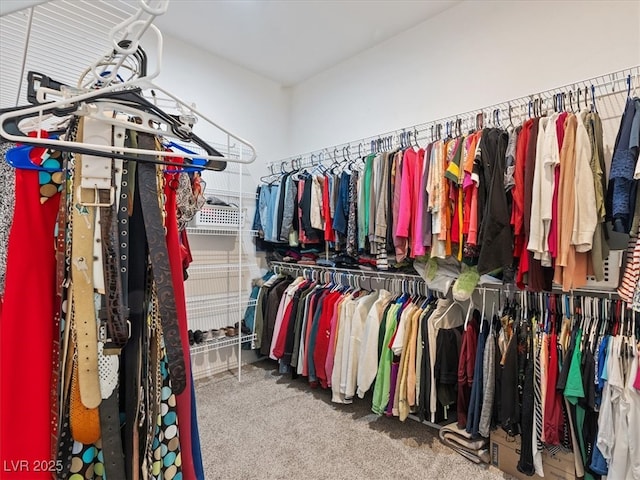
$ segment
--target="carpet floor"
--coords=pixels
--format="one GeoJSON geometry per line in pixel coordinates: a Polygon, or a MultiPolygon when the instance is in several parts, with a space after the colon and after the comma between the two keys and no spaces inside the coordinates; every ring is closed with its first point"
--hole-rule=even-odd
{"type": "Polygon", "coordinates": [[[244,367],[240,383],[232,372],[222,374],[196,382],[199,424],[203,458],[207,480],[259,479],[264,480],[287,479],[350,479],[410,479],[459,480],[463,479],[486,480],[511,478],[493,467],[475,465],[441,443],[434,429],[409,419],[402,423],[396,418],[379,417],[370,411],[370,398],[358,399],[351,405],[332,404],[330,390],[311,390],[305,380],[279,375],[274,362],[262,361],[244,367]]]}

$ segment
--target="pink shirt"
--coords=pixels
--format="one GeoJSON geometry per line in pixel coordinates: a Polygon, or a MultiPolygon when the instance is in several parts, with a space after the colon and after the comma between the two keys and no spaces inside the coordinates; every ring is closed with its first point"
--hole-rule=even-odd
{"type": "Polygon", "coordinates": [[[417,153],[415,174],[414,183],[414,204],[416,205],[412,228],[413,235],[412,250],[412,258],[419,256],[425,255],[426,251],[424,244],[423,229],[423,214],[425,206],[421,200],[426,187],[424,175],[425,161],[425,149],[420,149],[417,153]]]}
{"type": "Polygon", "coordinates": [[[398,236],[396,232],[397,230],[401,201],[402,182],[403,170],[403,154],[399,152],[394,157],[394,165],[393,169],[394,173],[393,194],[393,202],[392,206],[393,210],[393,225],[392,223],[394,244],[396,255],[396,259],[399,263],[406,258],[408,246],[407,238],[398,236]]]}
{"type": "MultiPolygon", "coordinates": [[[[399,204],[398,222],[395,233],[397,237],[408,239],[408,244],[413,246],[413,225],[415,213],[414,209],[416,205],[415,196],[416,170],[418,158],[417,152],[409,147],[404,153],[399,204]]],[[[414,256],[412,251],[411,257],[414,256]]]]}
{"type": "Polygon", "coordinates": [[[341,304],[344,299],[343,297],[336,303],[331,320],[330,327],[330,335],[329,342],[325,364],[325,368],[327,383],[327,387],[331,389],[332,383],[332,373],[333,371],[337,332],[339,327],[339,312],[341,304]]]}

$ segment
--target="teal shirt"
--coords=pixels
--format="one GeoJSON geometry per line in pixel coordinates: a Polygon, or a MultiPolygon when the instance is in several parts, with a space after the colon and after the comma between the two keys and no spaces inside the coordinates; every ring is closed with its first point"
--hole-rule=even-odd
{"type": "Polygon", "coordinates": [[[365,249],[365,241],[369,231],[370,215],[370,204],[371,200],[370,196],[371,190],[371,185],[373,166],[373,160],[376,154],[371,154],[366,157],[363,180],[362,187],[362,200],[361,204],[362,208],[358,212],[359,222],[358,243],[359,249],[365,249]]]}

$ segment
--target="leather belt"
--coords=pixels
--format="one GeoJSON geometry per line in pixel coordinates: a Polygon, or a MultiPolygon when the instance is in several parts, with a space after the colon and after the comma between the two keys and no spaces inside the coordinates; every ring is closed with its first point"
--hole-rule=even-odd
{"type": "Polygon", "coordinates": [[[119,400],[118,389],[116,388],[108,399],[103,400],[99,408],[102,443],[105,471],[107,478],[122,479],[126,479],[124,457],[120,429],[119,400]]]}
{"type": "MultiPolygon", "coordinates": [[[[155,157],[142,155],[137,165],[138,175],[137,187],[139,190],[153,276],[156,283],[161,322],[168,359],[170,376],[174,392],[178,394],[184,391],[187,382],[183,351],[177,317],[177,313],[165,234],[164,224],[159,202],[159,193],[158,178],[156,165],[144,162],[145,158],[155,159],[155,157]]],[[[156,150],[156,138],[151,135],[139,133],[138,139],[139,148],[151,150],[156,150]]]]}
{"type": "MultiPolygon", "coordinates": [[[[52,361],[51,396],[50,400],[51,410],[51,458],[56,458],[58,450],[58,435],[60,427],[60,409],[62,393],[63,386],[60,381],[61,369],[63,365],[65,352],[60,350],[61,329],[61,318],[63,311],[63,297],[66,297],[66,290],[63,285],[68,274],[67,265],[67,250],[70,242],[67,242],[67,221],[69,217],[66,178],[61,195],[57,223],[55,256],[56,254],[56,294],[54,308],[52,354],[52,361]]],[[[74,139],[76,135],[77,121],[72,120],[69,130],[68,138],[74,139]]],[[[68,153],[62,153],[62,168],[65,173],[68,167],[68,153]]]]}
{"type": "MultiPolygon", "coordinates": [[[[116,207],[116,203],[108,204],[112,196],[110,190],[100,189],[98,193],[101,205],[100,210],[100,219],[102,243],[102,257],[104,261],[104,277],[106,289],[106,308],[101,310],[100,314],[101,320],[106,320],[107,332],[109,340],[105,345],[103,350],[105,354],[119,354],[121,349],[126,343],[130,335],[130,329],[128,321],[129,310],[123,299],[122,276],[120,270],[120,260],[118,216],[114,211],[116,207]]],[[[113,146],[124,146],[125,130],[120,127],[113,127],[113,146]]]]}
{"type": "MultiPolygon", "coordinates": [[[[74,322],[76,337],[77,359],[77,378],[79,395],[83,405],[88,408],[97,408],[102,400],[98,376],[97,328],[94,303],[93,274],[93,251],[95,207],[82,204],[84,189],[80,188],[80,182],[82,170],[82,162],[78,155],[75,163],[73,199],[74,203],[72,218],[73,225],[72,234],[71,268],[72,272],[72,306],[74,313],[74,322]],[[75,197],[76,191],[79,198],[75,197]]],[[[77,137],[82,141],[82,134],[83,124],[81,120],[77,137]]]]}
{"type": "Polygon", "coordinates": [[[69,305],[65,324],[66,350],[61,356],[64,361],[62,371],[64,375],[64,382],[61,387],[62,396],[61,400],[63,407],[61,411],[60,422],[60,432],[57,439],[57,450],[55,458],[63,466],[57,472],[56,478],[59,480],[65,480],[70,477],[70,473],[74,440],[71,433],[70,426],[71,422],[70,409],[70,392],[71,376],[73,368],[73,358],[70,358],[75,348],[73,340],[69,335],[71,320],[70,310],[71,306],[69,305]]]}
{"type": "MultiPolygon", "coordinates": [[[[112,160],[110,166],[111,180],[103,185],[109,188],[98,188],[97,193],[100,218],[100,257],[103,263],[102,279],[105,289],[101,298],[101,307],[98,312],[100,332],[105,332],[108,339],[107,343],[100,341],[98,345],[98,355],[102,401],[99,408],[99,417],[102,448],[104,459],[105,474],[110,478],[126,478],[122,439],[120,431],[119,392],[118,387],[119,353],[128,340],[130,333],[127,306],[123,299],[122,277],[119,266],[119,231],[117,210],[117,204],[114,200],[111,187],[115,183],[118,193],[122,175],[122,161],[112,160]]],[[[120,127],[112,127],[110,143],[116,147],[124,145],[125,129],[120,127]]],[[[107,140],[104,134],[100,140],[107,140]]]]}
{"type": "MultiPolygon", "coordinates": [[[[129,205],[130,191],[129,187],[130,183],[129,176],[129,161],[116,161],[116,184],[119,188],[117,190],[118,194],[116,198],[118,203],[117,214],[120,261],[120,270],[122,290],[122,298],[123,304],[128,306],[128,286],[129,242],[128,232],[129,228],[129,205]]],[[[125,135],[125,142],[128,141],[129,136],[125,135]]]]}
{"type": "Polygon", "coordinates": [[[96,442],[100,439],[100,425],[99,412],[98,408],[87,408],[82,402],[79,378],[80,366],[76,360],[73,367],[73,373],[71,381],[70,408],[70,424],[72,436],[75,440],[84,444],[92,444],[96,442]]]}
{"type": "MultiPolygon", "coordinates": [[[[131,219],[128,225],[128,235],[131,239],[129,246],[129,261],[128,303],[130,310],[130,319],[132,327],[132,336],[122,352],[121,391],[126,419],[124,426],[123,445],[125,453],[126,480],[136,480],[139,476],[140,465],[139,460],[139,425],[142,388],[141,371],[143,367],[142,356],[142,346],[146,341],[144,337],[147,327],[147,306],[146,295],[148,254],[145,241],[144,224],[139,196],[139,192],[135,191],[135,182],[130,180],[135,173],[135,162],[129,162],[128,168],[129,180],[129,200],[127,204],[127,212],[131,212],[131,219]]],[[[129,146],[137,147],[137,132],[131,131],[128,137],[129,146]]]]}

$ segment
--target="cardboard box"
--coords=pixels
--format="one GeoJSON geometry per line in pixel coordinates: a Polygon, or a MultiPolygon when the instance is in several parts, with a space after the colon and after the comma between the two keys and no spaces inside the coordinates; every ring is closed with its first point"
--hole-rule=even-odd
{"type": "Polygon", "coordinates": [[[576,480],[573,452],[551,455],[546,451],[542,451],[543,462],[544,478],[537,475],[528,476],[518,471],[517,466],[520,457],[521,447],[521,441],[520,436],[512,437],[508,436],[502,429],[498,429],[491,433],[490,442],[490,448],[491,464],[515,478],[521,480],[533,479],[534,480],[576,480]]]}

